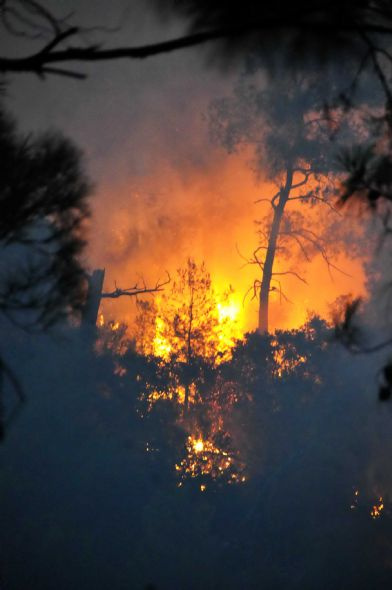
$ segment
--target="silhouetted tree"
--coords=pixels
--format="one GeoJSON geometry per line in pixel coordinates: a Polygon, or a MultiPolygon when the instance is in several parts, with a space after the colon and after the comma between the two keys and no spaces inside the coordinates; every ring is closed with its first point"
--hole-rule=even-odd
{"type": "Polygon", "coordinates": [[[254,66],[250,62],[250,70],[241,77],[234,90],[234,96],[215,101],[210,107],[210,125],[213,138],[221,143],[230,153],[250,145],[254,152],[256,171],[262,170],[276,185],[278,189],[274,197],[258,199],[270,203],[273,216],[268,215],[259,225],[260,244],[249,261],[261,269],[261,279],[256,280],[253,287],[255,296],[258,291],[259,301],[259,319],[258,328],[261,333],[268,332],[268,318],[269,298],[271,290],[277,290],[285,297],[280,285],[281,276],[291,274],[304,281],[296,270],[275,271],[274,264],[277,253],[291,255],[295,250],[307,261],[316,254],[321,254],[329,268],[333,267],[323,238],[299,210],[292,211],[287,207],[293,201],[312,206],[320,203],[332,210],[331,197],[335,191],[331,171],[333,167],[333,154],[328,135],[328,127],[321,111],[323,102],[328,93],[328,81],[311,74],[291,76],[275,81],[273,85],[261,86],[249,74],[254,73],[254,66]]]}
{"type": "MultiPolygon", "coordinates": [[[[33,137],[19,134],[11,117],[0,107],[0,157],[2,169],[0,176],[0,199],[1,203],[0,236],[1,259],[0,266],[0,315],[26,330],[41,330],[81,311],[85,301],[86,282],[81,257],[84,245],[84,223],[89,213],[87,200],[90,190],[90,184],[84,171],[81,154],[72,142],[58,133],[48,133],[33,137]]],[[[24,393],[12,368],[0,356],[0,397],[4,378],[8,380],[20,402],[25,400],[24,393]]],[[[0,401],[0,437],[4,434],[4,428],[10,421],[0,401]]]]}
{"type": "Polygon", "coordinates": [[[0,240],[2,251],[2,262],[0,266],[0,311],[12,320],[27,328],[35,328],[51,325],[62,316],[80,310],[85,298],[85,274],[80,258],[84,245],[84,223],[89,213],[87,200],[90,190],[90,184],[83,169],[81,153],[72,142],[58,133],[47,133],[35,137],[18,135],[15,124],[5,112],[0,110],[0,156],[2,164],[0,179],[1,216],[0,225],[0,240]]]}

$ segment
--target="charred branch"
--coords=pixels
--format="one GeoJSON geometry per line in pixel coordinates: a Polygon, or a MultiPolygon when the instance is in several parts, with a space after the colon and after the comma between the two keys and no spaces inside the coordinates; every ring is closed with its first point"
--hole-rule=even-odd
{"type": "Polygon", "coordinates": [[[143,280],[143,285],[136,284],[131,287],[124,289],[118,288],[115,283],[115,289],[110,292],[104,292],[101,294],[101,298],[107,298],[116,299],[120,297],[125,296],[131,297],[135,296],[163,291],[165,286],[170,283],[171,279],[169,274],[167,271],[167,279],[164,281],[159,281],[152,287],[148,287],[143,280]]]}

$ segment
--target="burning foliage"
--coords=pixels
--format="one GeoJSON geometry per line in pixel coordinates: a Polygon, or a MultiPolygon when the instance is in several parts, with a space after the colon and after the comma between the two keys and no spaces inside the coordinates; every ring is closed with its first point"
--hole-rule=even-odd
{"type": "Polygon", "coordinates": [[[143,379],[144,387],[140,400],[144,406],[143,414],[153,411],[158,402],[171,403],[176,409],[178,423],[187,435],[185,446],[186,456],[179,459],[175,466],[181,480],[203,476],[212,479],[224,478],[231,483],[245,481],[244,464],[234,446],[233,438],[227,428],[225,416],[240,400],[242,395],[238,387],[223,377],[222,367],[231,359],[231,352],[236,342],[242,335],[238,320],[241,313],[241,307],[232,290],[228,289],[220,295],[213,289],[211,278],[204,265],[188,259],[186,266],[179,269],[170,293],[157,296],[153,301],[138,301],[139,312],[136,322],[136,339],[138,352],[152,360],[156,367],[154,379],[143,379]]]}
{"type": "MultiPolygon", "coordinates": [[[[159,415],[165,406],[170,416],[169,421],[185,435],[185,441],[177,449],[173,462],[181,487],[186,480],[197,480],[205,489],[212,480],[228,483],[243,483],[249,478],[243,452],[248,452],[243,420],[251,420],[252,408],[262,405],[283,416],[288,401],[276,394],[277,380],[290,382],[294,379],[309,383],[311,392],[320,387],[323,380],[312,358],[325,347],[324,334],[327,325],[316,318],[311,319],[304,329],[290,332],[277,332],[274,336],[253,334],[242,337],[238,317],[241,311],[231,289],[219,297],[213,289],[210,275],[203,264],[199,265],[189,259],[185,268],[180,269],[169,293],[159,294],[151,301],[139,301],[134,340],[124,341],[123,326],[115,322],[106,322],[100,316],[100,341],[105,341],[107,348],[118,356],[115,373],[128,379],[132,371],[127,369],[128,358],[139,359],[134,375],[134,384],[138,392],[138,413],[144,419],[150,421],[153,415],[159,415]]],[[[148,440],[149,448],[160,447],[154,441],[148,440]]]]}
{"type": "Polygon", "coordinates": [[[200,483],[200,490],[204,491],[208,488],[207,480],[223,479],[228,484],[243,482],[247,481],[243,472],[245,465],[238,457],[238,453],[223,449],[229,447],[228,441],[222,441],[223,448],[218,447],[210,440],[204,440],[200,435],[196,438],[190,435],[185,443],[187,456],[174,466],[180,478],[179,487],[183,486],[183,481],[188,478],[195,478],[204,483],[200,483]]]}
{"type": "Polygon", "coordinates": [[[166,361],[175,358],[178,362],[189,363],[195,358],[202,358],[215,365],[230,358],[230,352],[235,343],[242,335],[240,323],[241,307],[238,299],[230,288],[220,294],[216,293],[212,285],[211,278],[203,263],[199,265],[189,257],[186,267],[178,269],[176,279],[173,283],[170,293],[159,296],[152,302],[138,301],[139,312],[136,322],[136,337],[139,351],[144,354],[152,354],[166,361]]]}
{"type": "Polygon", "coordinates": [[[102,312],[99,316],[97,324],[98,330],[98,337],[96,340],[95,347],[98,354],[103,352],[105,350],[110,350],[114,355],[123,356],[129,346],[129,340],[127,337],[127,325],[116,320],[106,320],[102,312]]]}

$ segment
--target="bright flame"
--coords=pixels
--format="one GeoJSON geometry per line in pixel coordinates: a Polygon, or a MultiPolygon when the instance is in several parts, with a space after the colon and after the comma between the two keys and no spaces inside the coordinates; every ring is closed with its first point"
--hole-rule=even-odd
{"type": "Polygon", "coordinates": [[[155,335],[153,342],[153,348],[155,356],[161,357],[165,360],[169,359],[172,348],[168,340],[164,337],[163,333],[164,329],[164,320],[157,315],[155,322],[155,326],[156,330],[155,335]]]}
{"type": "Polygon", "coordinates": [[[223,295],[221,300],[219,296],[216,297],[216,307],[218,318],[218,338],[217,349],[220,355],[217,363],[224,361],[230,360],[231,356],[231,350],[237,341],[243,339],[244,329],[244,311],[238,294],[232,292],[225,296],[223,295]]]}
{"type": "Polygon", "coordinates": [[[238,320],[241,310],[241,306],[238,301],[231,298],[232,299],[225,303],[218,302],[217,307],[219,319],[221,322],[225,320],[229,320],[233,322],[238,320]]]}
{"type": "MultiPolygon", "coordinates": [[[[213,292],[214,309],[211,310],[211,315],[215,324],[211,329],[209,333],[205,333],[205,355],[214,355],[216,365],[231,358],[231,350],[237,341],[243,339],[244,327],[244,312],[239,295],[231,292],[221,294],[213,292]]],[[[171,333],[167,325],[165,300],[159,296],[155,300],[156,310],[156,316],[154,320],[154,329],[149,342],[147,337],[144,353],[150,348],[154,355],[166,361],[170,360],[170,356],[178,350],[177,338],[174,333],[172,339],[167,335],[171,333]]],[[[195,331],[199,329],[196,321],[194,327],[195,331]]],[[[195,355],[198,356],[200,352],[196,351],[195,355]]]]}
{"type": "Polygon", "coordinates": [[[196,453],[202,452],[204,449],[204,445],[203,440],[200,439],[198,440],[193,441],[193,447],[196,453]]]}

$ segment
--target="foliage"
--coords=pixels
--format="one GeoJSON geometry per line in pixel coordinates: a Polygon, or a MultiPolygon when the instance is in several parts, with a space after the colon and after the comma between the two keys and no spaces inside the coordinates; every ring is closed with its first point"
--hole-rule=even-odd
{"type": "MultiPolygon", "coordinates": [[[[137,354],[130,346],[124,356],[110,351],[98,355],[86,349],[77,330],[71,331],[66,342],[49,342],[46,336],[23,335],[26,341],[13,347],[29,375],[33,387],[25,418],[16,422],[3,450],[0,483],[2,493],[0,542],[3,548],[3,578],[10,590],[26,587],[63,590],[83,584],[91,587],[110,586],[115,590],[129,586],[144,588],[148,582],[163,590],[208,588],[213,584],[231,589],[263,587],[293,590],[304,587],[388,587],[391,527],[389,454],[390,446],[390,416],[380,411],[372,396],[372,365],[368,358],[353,359],[330,339],[334,331],[318,318],[312,318],[305,329],[265,336],[251,333],[233,349],[232,359],[217,365],[208,398],[214,400],[218,379],[226,430],[231,440],[220,440],[220,446],[245,463],[246,482],[227,486],[227,478],[190,477],[181,480],[175,467],[189,457],[184,444],[188,439],[177,401],[158,399],[151,411],[141,415],[138,399],[147,379],[163,386],[171,364],[164,369],[158,359],[137,354]],[[307,361],[278,374],[280,362],[274,351],[281,349],[290,362],[302,355],[307,361]],[[385,497],[385,512],[375,521],[369,513],[380,494],[385,497]],[[235,386],[244,395],[234,404],[225,404],[235,386]],[[127,368],[124,374],[115,373],[116,362],[127,368]],[[20,553],[26,556],[20,567],[20,553]],[[355,488],[360,492],[353,502],[355,488]],[[64,559],[69,565],[63,573],[64,559]],[[36,355],[31,355],[32,341],[36,355]]],[[[213,414],[215,425],[221,415],[213,414]]]]}
{"type": "Polygon", "coordinates": [[[35,137],[18,135],[14,121],[1,109],[0,114],[0,156],[2,163],[2,172],[0,180],[0,194],[2,213],[0,224],[0,241],[2,249],[2,262],[0,266],[0,310],[8,317],[26,327],[33,328],[51,325],[63,315],[80,309],[84,300],[84,273],[80,256],[84,246],[83,231],[88,212],[87,199],[90,186],[83,169],[81,154],[73,143],[58,133],[48,133],[35,137]]]}
{"type": "Polygon", "coordinates": [[[177,274],[169,292],[155,298],[153,302],[138,301],[139,312],[136,322],[136,339],[140,350],[148,354],[153,354],[182,363],[192,364],[194,360],[201,359],[213,363],[222,358],[227,350],[228,343],[225,334],[229,321],[219,316],[219,304],[225,301],[229,295],[229,290],[219,298],[213,289],[210,276],[203,262],[199,266],[193,259],[189,258],[185,267],[177,269],[177,274]]]}
{"type": "Polygon", "coordinates": [[[222,144],[229,152],[250,146],[254,149],[256,171],[261,169],[273,178],[283,173],[289,165],[309,165],[316,175],[330,170],[332,165],[331,151],[328,139],[328,126],[322,122],[319,114],[328,95],[333,96],[330,80],[318,74],[294,73],[277,78],[272,85],[266,83],[260,76],[261,64],[255,60],[251,60],[236,84],[231,97],[216,100],[211,104],[209,116],[212,137],[222,144]]]}

